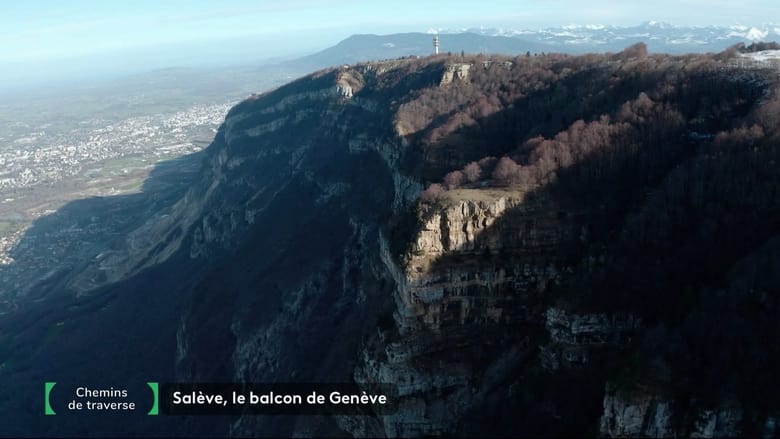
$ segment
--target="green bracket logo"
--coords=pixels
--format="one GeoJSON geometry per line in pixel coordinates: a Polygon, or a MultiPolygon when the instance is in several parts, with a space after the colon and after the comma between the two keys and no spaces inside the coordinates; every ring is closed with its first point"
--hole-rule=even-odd
{"type": "Polygon", "coordinates": [[[50,404],[50,394],[52,390],[56,384],[56,382],[45,382],[45,390],[44,409],[45,415],[56,415],[56,412],[52,408],[50,404]]]}
{"type": "Polygon", "coordinates": [[[159,384],[156,382],[147,382],[147,384],[151,390],[153,395],[153,404],[151,408],[148,413],[149,416],[155,416],[159,415],[159,384]]]}

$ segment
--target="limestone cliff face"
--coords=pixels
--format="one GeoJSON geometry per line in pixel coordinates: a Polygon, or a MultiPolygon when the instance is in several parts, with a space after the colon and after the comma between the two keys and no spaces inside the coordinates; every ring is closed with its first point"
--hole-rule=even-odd
{"type": "MultiPolygon", "coordinates": [[[[613,385],[608,385],[604,396],[604,410],[600,423],[600,431],[602,435],[612,437],[694,437],[701,438],[724,437],[735,437],[743,434],[743,409],[736,401],[724,402],[715,406],[704,406],[697,404],[687,407],[682,407],[669,396],[647,387],[640,387],[629,390],[619,390],[613,385]]],[[[775,417],[770,415],[763,422],[764,427],[761,433],[764,437],[773,437],[777,434],[775,417]]]]}
{"type": "Polygon", "coordinates": [[[550,214],[554,210],[544,199],[528,200],[522,191],[497,191],[465,190],[425,213],[403,268],[389,255],[387,242],[380,237],[383,262],[394,280],[394,326],[382,330],[364,349],[355,377],[358,382],[387,382],[398,384],[401,403],[398,413],[383,418],[377,426],[362,421],[356,431],[368,434],[378,431],[392,437],[436,435],[454,431],[460,416],[481,405],[508,370],[528,360],[535,362],[539,343],[544,337],[540,330],[544,322],[544,292],[568,270],[554,250],[558,244],[577,237],[577,224],[550,214]]]}
{"type": "MultiPolygon", "coordinates": [[[[369,65],[356,69],[345,69],[324,73],[324,77],[297,93],[279,93],[282,97],[270,104],[248,111],[232,110],[218,130],[198,179],[180,200],[160,210],[138,227],[127,234],[125,245],[108,253],[96,263],[81,270],[69,284],[79,293],[127,278],[146,268],[157,265],[171,257],[190,238],[189,251],[192,258],[205,256],[213,243],[220,248],[234,247],[234,239],[254,223],[254,218],[272,201],[274,192],[285,188],[272,186],[283,176],[294,175],[302,165],[305,154],[315,141],[311,139],[294,145],[278,142],[254,151],[241,151],[241,145],[281,133],[287,133],[299,126],[307,126],[306,132],[313,132],[313,125],[327,127],[327,121],[335,120],[351,110],[373,114],[377,111],[376,102],[361,98],[351,99],[363,86],[363,73],[374,73],[369,65]],[[261,162],[276,166],[283,157],[282,165],[264,175],[239,175],[243,169],[261,162]],[[239,192],[244,190],[249,193],[248,199],[236,205],[229,197],[220,199],[227,192],[239,192]],[[315,111],[312,107],[334,105],[330,111],[315,111]]],[[[324,183],[322,201],[335,194],[344,194],[347,187],[341,182],[324,183]]],[[[242,105],[247,106],[254,100],[264,101],[267,97],[254,96],[242,105]]],[[[352,150],[355,155],[367,151],[352,150]]],[[[383,147],[375,144],[370,150],[383,147]]]]}
{"type": "Polygon", "coordinates": [[[439,85],[443,86],[451,83],[455,80],[460,81],[468,81],[469,72],[472,67],[472,64],[464,63],[460,63],[456,64],[452,64],[448,65],[443,74],[439,85]]]}
{"type": "MultiPolygon", "coordinates": [[[[225,268],[234,273],[230,312],[211,318],[219,324],[219,335],[194,329],[210,308],[200,302],[209,302],[210,292],[194,300],[185,311],[177,332],[177,371],[181,380],[198,380],[214,374],[203,365],[211,363],[204,345],[211,339],[231,340],[219,350],[224,352],[224,380],[253,382],[316,381],[351,381],[362,334],[371,333],[378,315],[392,306],[392,277],[382,259],[381,222],[417,196],[422,185],[402,173],[397,165],[403,140],[362,125],[367,121],[381,125],[392,115],[365,90],[380,80],[386,66],[368,65],[329,70],[304,78],[284,89],[246,101],[230,112],[207,159],[210,171],[197,191],[214,187],[209,196],[192,196],[204,202],[198,207],[201,213],[189,228],[189,238],[182,241],[181,248],[192,260],[208,261],[240,250],[244,268],[225,268]]],[[[250,415],[231,423],[229,432],[235,435],[253,435],[257,430],[285,435],[337,428],[328,421],[300,419],[281,423],[250,415]]],[[[222,281],[215,279],[204,291],[216,290],[222,281]]]]}
{"type": "Polygon", "coordinates": [[[621,437],[629,436],[674,437],[675,433],[672,423],[673,412],[670,401],[662,397],[651,394],[641,393],[616,395],[614,390],[608,388],[604,400],[604,413],[601,419],[600,433],[606,436],[621,437]]]}
{"type": "Polygon", "coordinates": [[[616,314],[594,313],[574,314],[560,308],[552,307],[545,312],[545,326],[550,336],[550,343],[542,347],[540,356],[543,367],[553,370],[570,367],[586,366],[593,351],[606,347],[617,347],[627,345],[631,340],[632,335],[641,328],[641,321],[633,315],[627,314],[616,314]]]}
{"type": "MultiPolygon", "coordinates": [[[[546,211],[541,202],[530,206],[523,204],[523,194],[508,192],[492,198],[474,200],[459,198],[429,213],[430,218],[423,220],[420,232],[415,239],[404,272],[404,276],[396,291],[397,310],[395,316],[401,335],[417,330],[441,331],[450,322],[459,327],[470,322],[487,322],[498,323],[518,318],[502,305],[505,300],[512,300],[512,293],[532,293],[544,291],[547,283],[557,280],[560,268],[554,260],[544,260],[545,251],[566,239],[571,239],[574,231],[571,224],[561,224],[546,211]],[[507,255],[511,261],[501,262],[491,261],[492,255],[507,255]],[[495,223],[509,211],[516,221],[495,223]]],[[[464,191],[463,196],[485,197],[479,190],[464,191]]]]}

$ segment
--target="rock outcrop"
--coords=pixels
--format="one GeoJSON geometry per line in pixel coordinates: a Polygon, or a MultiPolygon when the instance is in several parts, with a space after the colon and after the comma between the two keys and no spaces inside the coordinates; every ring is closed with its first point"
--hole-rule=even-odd
{"type": "MultiPolygon", "coordinates": [[[[674,401],[669,392],[657,393],[646,387],[637,387],[631,390],[619,390],[608,384],[604,399],[604,411],[600,423],[600,434],[610,437],[684,437],[704,438],[741,436],[742,430],[743,410],[737,402],[726,402],[710,408],[694,405],[680,408],[680,403],[674,401]]],[[[771,418],[767,418],[767,422],[771,422],[771,418]]]]}
{"type": "Polygon", "coordinates": [[[468,81],[469,76],[469,72],[472,67],[472,64],[466,63],[459,63],[447,65],[445,69],[440,82],[440,87],[451,83],[454,81],[468,81]]]}
{"type": "Polygon", "coordinates": [[[595,313],[587,314],[572,314],[563,309],[553,307],[548,309],[545,314],[546,319],[545,325],[550,335],[550,343],[542,347],[540,358],[544,367],[552,370],[564,367],[576,367],[586,365],[593,351],[601,348],[625,346],[630,342],[632,336],[640,327],[640,320],[631,315],[595,313]]]}
{"type": "Polygon", "coordinates": [[[487,398],[485,387],[497,379],[496,374],[535,356],[540,340],[534,330],[511,331],[520,326],[539,327],[544,324],[543,296],[568,268],[563,265],[554,249],[563,241],[575,239],[577,227],[573,222],[551,214],[546,200],[527,201],[522,191],[495,191],[464,190],[457,198],[425,213],[405,266],[400,266],[388,252],[388,243],[381,237],[382,260],[395,282],[394,326],[383,331],[363,349],[361,364],[355,374],[357,382],[384,382],[398,384],[401,403],[397,414],[382,417],[381,426],[361,427],[366,431],[379,430],[388,435],[401,437],[445,434],[452,431],[459,417],[487,398]]]}

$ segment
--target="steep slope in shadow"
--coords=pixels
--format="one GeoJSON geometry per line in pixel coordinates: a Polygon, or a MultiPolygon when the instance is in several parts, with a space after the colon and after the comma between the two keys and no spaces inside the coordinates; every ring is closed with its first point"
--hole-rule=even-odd
{"type": "MultiPolygon", "coordinates": [[[[94,198],[70,202],[53,214],[36,220],[14,251],[15,263],[3,269],[19,288],[4,293],[17,293],[10,299],[15,306],[2,316],[3,324],[0,330],[0,380],[5,391],[0,403],[3,408],[3,434],[23,436],[59,435],[63,432],[73,435],[100,434],[92,432],[93,425],[103,425],[107,434],[109,425],[129,421],[113,416],[58,417],[47,423],[40,423],[41,398],[38,391],[43,381],[82,382],[86,385],[125,386],[135,378],[173,377],[172,361],[166,361],[175,343],[175,335],[161,324],[175,312],[178,299],[176,289],[187,284],[189,280],[173,276],[173,272],[157,270],[143,274],[125,284],[75,291],[70,282],[99,264],[100,255],[125,246],[125,239],[130,232],[151,219],[165,215],[183,195],[201,168],[203,153],[195,154],[157,164],[144,183],[140,193],[122,196],[94,198]],[[159,285],[161,290],[150,289],[149,284],[159,285]]],[[[106,282],[98,279],[93,283],[98,286],[106,282]]]]}
{"type": "Polygon", "coordinates": [[[127,242],[130,232],[141,227],[144,223],[157,221],[169,215],[173,205],[182,197],[201,168],[204,156],[201,152],[156,164],[143,183],[138,193],[121,196],[95,197],[70,202],[51,214],[37,219],[27,231],[11,253],[14,263],[0,267],[0,277],[3,293],[0,297],[5,303],[6,311],[23,307],[32,302],[43,300],[47,294],[81,294],[109,282],[106,274],[112,256],[127,252],[132,243],[127,242]]]}
{"type": "MultiPolygon", "coordinates": [[[[205,166],[183,197],[173,206],[168,231],[177,240],[148,249],[145,255],[170,254],[163,262],[149,265],[128,279],[101,287],[79,297],[52,294],[7,316],[0,332],[2,360],[0,380],[12,399],[2,399],[4,429],[15,435],[184,435],[225,435],[233,420],[161,418],[152,422],[132,416],[62,417],[39,423],[39,389],[43,381],[84,381],[93,379],[116,387],[128,382],[205,380],[218,381],[349,381],[360,337],[373,326],[378,309],[389,305],[389,287],[380,268],[376,238],[380,224],[390,215],[395,194],[392,174],[385,159],[372,146],[358,147],[351,141],[351,123],[390,126],[370,100],[346,100],[337,89],[337,71],[295,82],[280,91],[246,101],[233,109],[205,154],[205,166]],[[275,121],[283,117],[287,125],[275,121]]],[[[295,419],[260,419],[259,430],[270,436],[291,434],[295,419]]],[[[323,432],[340,432],[331,419],[324,419],[323,432]]],[[[383,143],[385,130],[376,136],[383,143]]]]}

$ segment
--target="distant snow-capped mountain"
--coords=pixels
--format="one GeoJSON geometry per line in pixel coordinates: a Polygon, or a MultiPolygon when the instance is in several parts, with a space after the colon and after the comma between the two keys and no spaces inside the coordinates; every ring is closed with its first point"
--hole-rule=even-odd
{"type": "Polygon", "coordinates": [[[651,51],[677,53],[719,51],[740,42],[748,44],[757,41],[765,41],[780,40],[780,25],[770,24],[759,26],[736,25],[732,26],[677,26],[663,22],[649,21],[636,26],[621,27],[597,24],[579,25],[567,25],[559,27],[539,29],[473,28],[453,30],[449,29],[430,29],[428,33],[474,33],[486,36],[498,36],[518,38],[531,42],[543,43],[554,47],[563,52],[596,52],[619,50],[629,45],[639,42],[646,42],[651,51]]]}
{"type": "Polygon", "coordinates": [[[755,41],[780,41],[780,25],[716,27],[682,27],[660,22],[646,22],[637,26],[621,27],[595,24],[583,25],[568,25],[559,27],[533,30],[485,28],[443,29],[431,29],[426,33],[404,33],[383,35],[365,34],[352,35],[333,46],[309,55],[282,64],[291,71],[304,72],[319,69],[327,66],[351,64],[365,61],[396,58],[406,56],[424,56],[433,53],[433,34],[439,35],[441,53],[498,53],[512,55],[531,53],[558,53],[617,52],[638,42],[647,43],[649,51],[666,53],[719,52],[738,43],[750,44],[755,41]]]}

